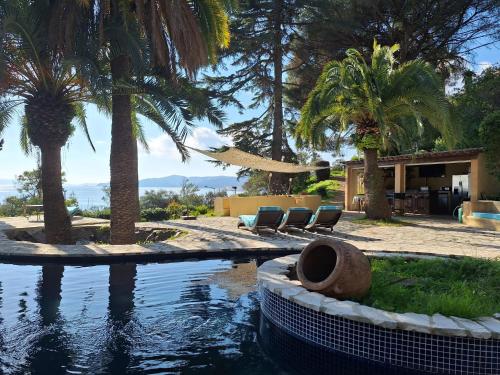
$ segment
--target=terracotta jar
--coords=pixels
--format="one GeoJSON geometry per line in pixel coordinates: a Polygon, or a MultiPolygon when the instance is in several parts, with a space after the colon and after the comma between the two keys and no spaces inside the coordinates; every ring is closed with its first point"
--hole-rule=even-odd
{"type": "Polygon", "coordinates": [[[299,279],[304,287],[309,290],[321,293],[327,296],[341,299],[361,297],[367,293],[371,284],[371,268],[368,258],[358,249],[354,246],[344,242],[326,238],[322,238],[312,242],[305,247],[300,256],[297,266],[297,274],[299,279]]]}

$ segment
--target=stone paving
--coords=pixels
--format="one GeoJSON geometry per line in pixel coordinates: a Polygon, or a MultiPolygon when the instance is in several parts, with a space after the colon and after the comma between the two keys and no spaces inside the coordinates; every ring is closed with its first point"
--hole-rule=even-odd
{"type": "MultiPolygon", "coordinates": [[[[245,230],[236,228],[237,219],[229,217],[199,218],[194,221],[186,221],[178,220],[159,223],[141,223],[137,225],[151,227],[175,227],[188,231],[187,235],[177,239],[152,244],[130,245],[51,245],[9,240],[2,231],[6,229],[42,226],[44,223],[29,221],[25,218],[0,218],[0,256],[4,261],[10,258],[64,257],[73,258],[129,256],[163,256],[185,254],[202,257],[204,253],[212,253],[250,252],[298,252],[308,243],[317,237],[326,236],[346,241],[365,251],[413,252],[492,258],[500,258],[500,234],[497,232],[466,227],[451,220],[435,217],[405,217],[404,221],[412,225],[398,227],[376,226],[352,223],[352,219],[361,215],[347,212],[342,217],[332,233],[323,230],[318,233],[303,233],[299,231],[292,231],[287,234],[276,234],[272,231],[263,231],[258,235],[245,230]]],[[[75,218],[73,225],[103,224],[107,221],[84,218],[75,218]]]]}

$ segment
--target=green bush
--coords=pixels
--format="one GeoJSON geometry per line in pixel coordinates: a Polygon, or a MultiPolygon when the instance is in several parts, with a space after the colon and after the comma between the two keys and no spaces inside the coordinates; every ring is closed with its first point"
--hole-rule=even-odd
{"type": "Polygon", "coordinates": [[[83,210],[82,212],[82,216],[87,217],[102,219],[105,219],[109,220],[111,215],[111,211],[108,207],[104,209],[95,209],[83,210]]]}
{"type": "Polygon", "coordinates": [[[140,197],[140,205],[141,209],[166,208],[171,202],[179,200],[179,195],[171,191],[163,190],[157,190],[159,191],[151,190],[147,190],[144,195],[140,197]]]}
{"type": "Polygon", "coordinates": [[[148,222],[153,221],[158,221],[167,220],[171,217],[170,213],[167,209],[161,208],[151,208],[147,209],[141,210],[141,219],[148,222]]]}
{"type": "Polygon", "coordinates": [[[201,215],[205,215],[209,211],[209,207],[205,205],[200,205],[196,206],[194,211],[201,215]]]}
{"type": "Polygon", "coordinates": [[[166,210],[169,214],[171,219],[177,219],[184,215],[187,210],[187,207],[178,203],[174,201],[169,204],[166,210]]]}
{"type": "Polygon", "coordinates": [[[43,204],[40,198],[36,197],[26,198],[28,197],[21,198],[14,196],[10,196],[5,198],[4,202],[0,205],[0,216],[8,216],[12,217],[16,216],[20,216],[24,214],[24,205],[28,204],[34,205],[39,204],[43,204]]]}
{"type": "Polygon", "coordinates": [[[500,181],[500,158],[498,150],[500,142],[500,110],[491,113],[483,119],[480,125],[479,132],[481,141],[485,148],[486,163],[490,174],[494,175],[500,181]]]}

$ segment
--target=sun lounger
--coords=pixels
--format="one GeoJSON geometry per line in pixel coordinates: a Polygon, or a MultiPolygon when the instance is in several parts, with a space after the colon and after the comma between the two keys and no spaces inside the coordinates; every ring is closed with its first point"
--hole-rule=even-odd
{"type": "Polygon", "coordinates": [[[309,223],[313,213],[311,209],[303,207],[291,207],[284,216],[282,221],[277,230],[284,231],[291,227],[292,227],[304,230],[307,224],[309,223]]]}
{"type": "Polygon", "coordinates": [[[72,217],[80,213],[81,211],[78,206],[69,206],[68,208],[67,206],[67,211],[70,216],[71,217],[72,217]]]}
{"type": "Polygon", "coordinates": [[[264,206],[259,208],[256,215],[240,215],[238,225],[237,223],[238,228],[243,227],[253,232],[258,233],[258,229],[265,228],[274,229],[275,233],[277,229],[281,222],[284,214],[283,210],[277,206],[264,206]]]}
{"type": "Polygon", "coordinates": [[[333,233],[333,227],[336,225],[340,218],[342,213],[342,207],[338,206],[320,206],[316,212],[311,218],[309,224],[305,228],[308,230],[314,231],[317,228],[329,228],[333,233]]]}

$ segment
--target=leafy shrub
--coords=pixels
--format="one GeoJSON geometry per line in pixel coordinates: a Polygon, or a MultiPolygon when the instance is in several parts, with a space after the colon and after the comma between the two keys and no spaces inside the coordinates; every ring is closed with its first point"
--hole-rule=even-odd
{"type": "Polygon", "coordinates": [[[490,174],[494,175],[500,181],[500,159],[498,151],[498,147],[500,143],[500,110],[498,111],[494,111],[484,118],[480,125],[479,132],[481,141],[485,148],[486,163],[490,174]]]}
{"type": "Polygon", "coordinates": [[[174,201],[169,204],[166,210],[169,214],[171,219],[177,219],[181,217],[187,210],[187,207],[178,203],[174,201]]]}
{"type": "Polygon", "coordinates": [[[42,200],[38,197],[26,198],[28,197],[21,198],[14,196],[10,196],[5,198],[4,202],[0,205],[0,216],[20,216],[24,214],[24,205],[29,204],[42,204],[42,200]]]}
{"type": "Polygon", "coordinates": [[[209,207],[205,205],[200,205],[196,206],[194,211],[201,215],[204,215],[208,213],[209,207]]]}
{"type": "Polygon", "coordinates": [[[82,216],[87,217],[102,219],[106,219],[109,220],[111,215],[111,211],[108,207],[104,209],[97,209],[83,210],[82,212],[82,216]]]}
{"type": "Polygon", "coordinates": [[[142,210],[141,211],[141,219],[144,221],[158,221],[167,220],[171,217],[170,213],[168,209],[162,208],[150,208],[142,210]]]}
{"type": "Polygon", "coordinates": [[[163,190],[147,190],[144,195],[140,197],[140,203],[141,209],[166,208],[171,202],[175,201],[179,201],[179,195],[171,191],[163,190]]]}
{"type": "Polygon", "coordinates": [[[74,194],[71,194],[65,201],[65,203],[66,207],[77,206],[79,206],[78,200],[74,194]]]}

